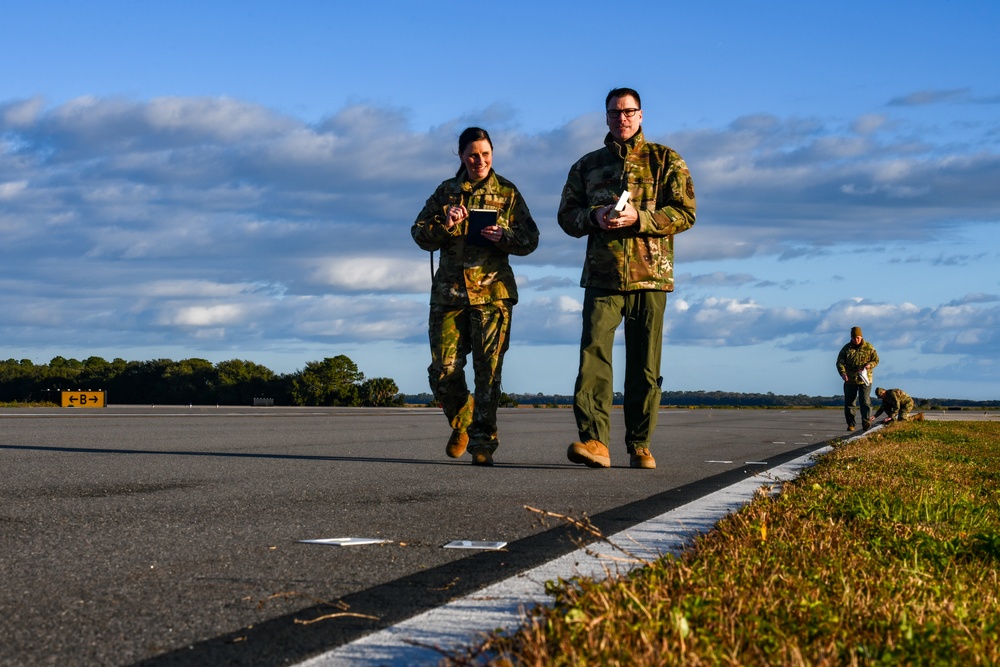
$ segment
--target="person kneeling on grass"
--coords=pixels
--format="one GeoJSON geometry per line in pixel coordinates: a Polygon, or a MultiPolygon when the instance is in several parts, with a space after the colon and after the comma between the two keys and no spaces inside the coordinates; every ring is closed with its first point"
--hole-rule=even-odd
{"type": "Polygon", "coordinates": [[[895,420],[898,421],[907,421],[909,418],[909,412],[913,409],[914,405],[913,399],[906,393],[900,389],[885,389],[878,387],[875,391],[876,396],[882,401],[881,407],[875,412],[874,418],[877,418],[880,414],[885,413],[888,417],[883,421],[888,422],[895,420]]]}

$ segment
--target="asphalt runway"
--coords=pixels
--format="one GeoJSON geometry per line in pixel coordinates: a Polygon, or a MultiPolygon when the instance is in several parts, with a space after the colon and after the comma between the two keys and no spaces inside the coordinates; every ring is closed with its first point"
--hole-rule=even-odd
{"type": "Polygon", "coordinates": [[[0,541],[1,665],[183,665],[196,664],[275,665],[295,663],[577,549],[578,534],[557,519],[544,520],[525,506],[572,517],[587,516],[609,535],[845,435],[841,410],[663,410],[653,447],[657,470],[629,470],[620,412],[615,412],[611,470],[594,470],[568,463],[564,451],[576,434],[570,409],[511,409],[500,411],[501,446],[492,469],[445,457],[444,446],[450,431],[438,409],[112,407],[104,409],[0,410],[0,541]],[[504,541],[505,550],[482,552],[441,548],[452,540],[504,541]],[[362,546],[325,546],[299,541],[347,537],[376,538],[386,542],[362,546]]]}

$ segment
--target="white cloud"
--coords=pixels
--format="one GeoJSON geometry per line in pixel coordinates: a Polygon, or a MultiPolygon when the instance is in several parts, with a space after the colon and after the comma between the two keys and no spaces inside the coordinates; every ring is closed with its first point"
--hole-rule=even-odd
{"type": "MultiPolygon", "coordinates": [[[[332,345],[415,345],[417,376],[424,374],[429,261],[409,235],[410,224],[437,183],[455,173],[457,135],[468,119],[453,120],[422,133],[408,128],[406,112],[354,104],[313,125],[238,99],[161,97],[146,102],[85,96],[48,110],[37,98],[0,104],[0,230],[0,307],[7,314],[0,330],[9,349],[60,348],[64,356],[86,356],[98,346],[189,347],[203,357],[211,350],[301,350],[320,355],[332,345]]],[[[696,227],[677,237],[678,292],[668,300],[668,344],[708,355],[723,347],[756,351],[766,345],[795,354],[826,354],[843,344],[850,326],[863,324],[887,351],[954,356],[989,375],[997,367],[968,360],[1000,358],[997,278],[985,279],[1000,258],[993,243],[1000,218],[1000,157],[990,141],[963,143],[940,141],[892,113],[866,113],[852,120],[786,118],[765,114],[743,117],[722,128],[696,128],[652,138],[678,148],[691,167],[700,201],[696,227]]],[[[578,346],[582,293],[577,280],[587,241],[566,236],[554,218],[567,169],[582,154],[600,146],[606,129],[598,112],[537,134],[521,133],[504,108],[486,108],[482,115],[501,124],[494,134],[496,170],[518,184],[542,232],[538,252],[513,259],[523,297],[514,314],[514,346],[540,351],[578,346]]]]}
{"type": "Polygon", "coordinates": [[[886,127],[888,123],[887,117],[883,114],[878,114],[870,113],[868,114],[863,114],[856,119],[852,125],[852,130],[858,134],[864,136],[870,135],[886,127]]]}
{"type": "Polygon", "coordinates": [[[13,128],[28,126],[36,122],[44,107],[44,100],[40,97],[36,97],[26,100],[19,100],[6,103],[0,105],[0,122],[5,126],[13,128]]]}
{"type": "Polygon", "coordinates": [[[8,200],[12,199],[27,189],[28,183],[25,179],[18,181],[11,181],[3,183],[0,183],[0,200],[8,200]]]}
{"type": "Polygon", "coordinates": [[[926,90],[914,92],[903,96],[893,98],[889,103],[890,106],[914,106],[961,102],[966,102],[972,100],[969,88],[956,88],[958,89],[934,90],[926,90]]]}
{"type": "Polygon", "coordinates": [[[174,314],[165,314],[163,323],[180,326],[201,327],[211,327],[239,322],[244,317],[244,311],[241,306],[234,304],[223,304],[212,306],[192,306],[179,308],[174,314]]]}
{"type": "Polygon", "coordinates": [[[318,265],[310,276],[313,281],[329,288],[354,292],[425,293],[431,288],[430,261],[403,260],[386,257],[361,255],[354,257],[332,257],[317,261],[318,265]]]}

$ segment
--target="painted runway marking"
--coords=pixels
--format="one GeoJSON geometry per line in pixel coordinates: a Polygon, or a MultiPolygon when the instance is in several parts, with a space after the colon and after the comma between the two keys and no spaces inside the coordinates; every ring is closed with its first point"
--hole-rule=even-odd
{"type": "Polygon", "coordinates": [[[314,544],[336,546],[354,546],[380,544],[388,542],[389,540],[374,538],[365,538],[344,537],[340,538],[326,538],[298,540],[299,543],[314,544]]]}
{"type": "Polygon", "coordinates": [[[501,550],[508,544],[504,541],[486,541],[464,540],[455,540],[443,545],[443,548],[456,549],[501,550]]]}
{"type": "Polygon", "coordinates": [[[499,628],[515,628],[525,619],[523,611],[537,604],[550,604],[551,600],[545,592],[545,581],[576,576],[602,578],[610,571],[622,574],[642,564],[634,559],[653,560],[666,553],[676,553],[685,547],[695,535],[708,532],[722,518],[747,504],[761,486],[770,485],[774,493],[780,489],[780,482],[791,480],[812,463],[815,457],[832,450],[827,446],[749,478],[609,537],[609,543],[595,543],[530,570],[301,663],[299,667],[384,666],[437,665],[442,657],[440,652],[427,647],[438,647],[447,650],[469,645],[477,635],[499,628]],[[622,549],[636,558],[623,558],[622,549]]]}

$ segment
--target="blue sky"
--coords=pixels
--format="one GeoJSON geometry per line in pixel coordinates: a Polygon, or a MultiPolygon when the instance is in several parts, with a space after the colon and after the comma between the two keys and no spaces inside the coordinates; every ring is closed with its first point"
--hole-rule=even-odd
{"type": "Polygon", "coordinates": [[[248,359],[285,373],[321,358],[346,353],[368,377],[392,377],[408,394],[426,390],[428,257],[413,244],[408,229],[429,193],[457,168],[456,137],[468,125],[483,125],[495,139],[495,169],[519,186],[542,232],[538,252],[512,261],[521,287],[503,385],[508,392],[571,393],[576,370],[583,242],[561,233],[554,216],[568,166],[604,139],[603,102],[607,89],[624,84],[642,92],[646,137],[673,147],[689,162],[698,194],[698,223],[676,239],[676,290],[667,301],[664,389],[835,395],[841,391],[833,362],[852,325],[860,325],[883,359],[875,381],[923,397],[1000,399],[1000,44],[1000,3],[671,3],[513,2],[467,9],[453,3],[213,2],[35,2],[5,7],[0,86],[0,325],[5,357],[45,363],[52,357],[248,359]]]}

